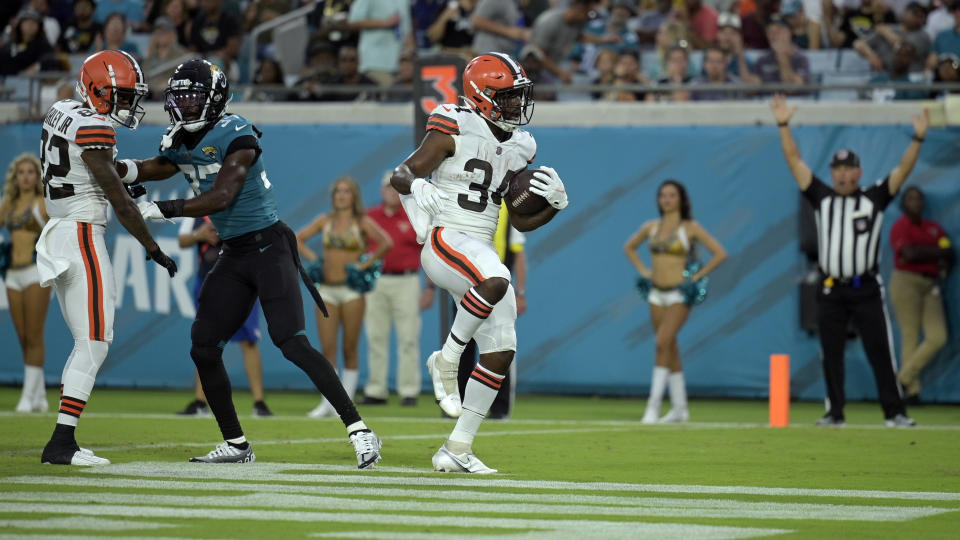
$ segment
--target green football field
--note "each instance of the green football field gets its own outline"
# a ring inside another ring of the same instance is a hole
[[[207,453],[220,439],[213,418],[184,418],[169,414],[185,405],[190,395],[181,392],[96,389],[78,428],[78,441],[114,463],[97,469],[40,465],[39,452],[52,431],[55,415],[0,414],[0,539],[123,538],[274,538],[458,539],[463,538],[591,538],[722,539],[747,538],[960,538],[960,406],[928,406],[910,410],[920,426],[913,429],[884,429],[877,404],[849,404],[846,428],[817,428],[811,425],[822,413],[822,404],[793,403],[790,428],[769,429],[765,401],[692,401],[692,422],[686,425],[640,426],[643,402],[638,399],[520,396],[511,420],[485,422],[474,446],[477,456],[500,473],[486,476],[433,473],[430,458],[454,426],[425,395],[417,408],[390,405],[361,407],[366,423],[384,438],[383,459],[374,471],[357,471],[354,451],[339,420],[310,420],[303,415],[317,403],[314,393],[275,393],[267,396],[277,418],[250,418],[250,394],[234,394],[244,427],[258,458],[253,465],[207,465],[186,463],[189,457]],[[20,390],[0,387],[0,411],[13,411]]]

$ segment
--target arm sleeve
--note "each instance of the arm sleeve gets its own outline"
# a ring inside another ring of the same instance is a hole
[[[427,120],[426,127],[427,131],[435,130],[446,134],[455,136],[460,135],[459,125],[454,111],[449,111],[443,105],[436,107]]]
[[[114,129],[106,123],[81,126],[77,128],[74,141],[82,150],[112,148],[116,146],[116,134]]]
[[[348,22],[353,23],[368,19],[368,9],[366,0],[354,0],[350,6],[348,18]]]
[[[832,193],[832,191],[824,182],[814,175],[810,184],[807,189],[802,192],[804,196],[814,207],[816,209],[824,198],[829,197]]]

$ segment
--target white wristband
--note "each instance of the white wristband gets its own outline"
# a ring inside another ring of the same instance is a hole
[[[136,182],[138,175],[138,167],[135,161],[130,159],[124,159],[119,162],[126,165],[127,171],[125,175],[121,179],[122,183],[128,184]]]

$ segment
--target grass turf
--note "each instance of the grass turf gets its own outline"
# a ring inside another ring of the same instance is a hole
[[[39,452],[51,432],[56,416],[0,414],[0,537],[42,535],[196,538],[282,537],[374,537],[394,539],[525,533],[535,538],[578,537],[734,538],[779,535],[789,538],[886,538],[907,533],[918,538],[955,538],[960,522],[960,406],[928,406],[911,410],[919,429],[886,429],[878,404],[849,404],[845,428],[816,428],[812,424],[823,412],[820,404],[793,403],[790,428],[768,429],[766,402],[697,400],[691,404],[692,424],[641,427],[641,400],[521,395],[511,421],[485,423],[473,448],[479,457],[502,474],[486,477],[434,474],[429,460],[453,426],[424,395],[418,407],[401,407],[394,398],[388,405],[360,407],[366,422],[384,438],[383,459],[377,471],[356,471],[353,451],[338,420],[309,420],[303,415],[317,403],[316,394],[287,392],[267,395],[276,418],[250,418],[250,394],[234,394],[245,430],[257,454],[257,465],[188,466],[185,459],[208,452],[220,440],[214,419],[174,417],[189,399],[188,393],[164,391],[96,389],[78,428],[78,440],[115,464],[100,471],[40,465]],[[0,387],[0,411],[13,411],[19,390]],[[599,496],[604,500],[582,500],[582,496]]]

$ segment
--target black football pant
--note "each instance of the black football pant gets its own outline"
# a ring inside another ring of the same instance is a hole
[[[514,372],[515,360],[511,364],[511,369],[505,375],[500,389],[487,414],[488,419],[503,419],[508,417],[512,408],[514,394],[512,390],[514,383],[510,373]],[[458,384],[461,397],[465,394],[466,385],[478,361],[477,347],[475,340],[470,340],[466,346],[460,358],[458,369]]]
[[[218,259],[204,281],[199,295],[197,313],[191,330],[192,345],[191,354],[211,410],[216,418],[225,440],[240,437],[242,432],[232,400],[232,390],[222,359],[222,349],[247,318],[255,302],[259,298],[271,339],[285,357],[306,372],[316,386],[334,407],[347,425],[361,419],[328,360],[307,342],[295,237],[285,224],[278,222],[272,226],[227,240]]]
[[[845,377],[844,352],[848,326],[851,321],[859,335],[873,371],[880,401],[885,418],[890,418],[898,414],[905,414],[905,407],[897,378],[887,313],[884,305],[882,285],[877,277],[864,276],[857,287],[854,283],[838,282],[832,287],[825,287],[818,293],[818,323],[829,406],[828,414],[838,419],[843,419],[845,402],[844,381]]]

